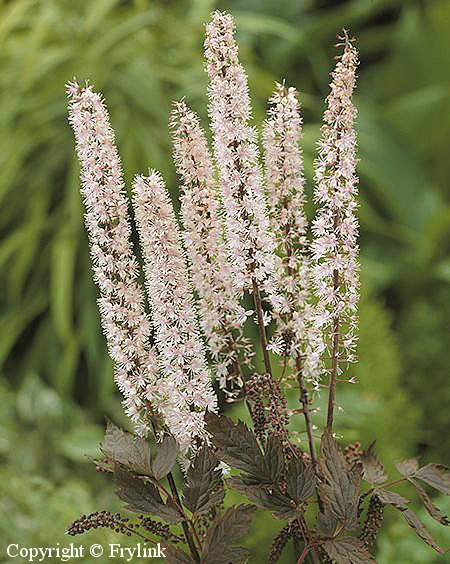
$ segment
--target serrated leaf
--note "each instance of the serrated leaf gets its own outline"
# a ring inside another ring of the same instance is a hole
[[[176,461],[179,451],[178,445],[175,439],[171,435],[165,434],[161,442],[156,444],[156,453],[151,465],[151,469],[155,478],[159,480],[165,477],[172,469]]]
[[[224,496],[222,472],[218,466],[219,462],[210,448],[205,445],[198,451],[187,472],[186,479],[186,484],[184,488],[184,505],[193,513],[198,515],[207,511],[212,507],[219,505],[223,500]]]
[[[312,464],[307,463],[300,459],[294,458],[288,462],[286,482],[287,486],[287,494],[297,505],[305,501],[314,494],[315,488],[315,479]]]
[[[395,462],[395,465],[400,474],[405,477],[409,477],[414,475],[419,468],[418,459],[416,458],[412,458],[404,460]]]
[[[401,511],[406,521],[416,532],[418,536],[438,552],[443,553],[444,551],[439,547],[422,522],[407,506],[407,500],[397,493],[388,491],[387,490],[377,489],[376,494],[383,503],[391,505]]]
[[[248,549],[235,545],[239,540],[248,533],[253,515],[255,511],[255,507],[250,505],[242,505],[234,507],[230,507],[221,515],[217,516],[207,532],[201,557],[202,564],[240,564],[246,561],[249,553]]]
[[[399,494],[395,492],[390,491],[378,488],[374,491],[382,503],[386,505],[388,504],[393,506],[403,511],[407,509],[408,500]]]
[[[436,542],[428,531],[425,526],[422,522],[409,508],[401,512],[407,522],[415,531],[420,538],[437,552],[443,555],[445,552]]]
[[[450,525],[450,521],[446,516],[442,514],[438,507],[436,507],[431,499],[426,492],[418,482],[411,477],[408,481],[414,486],[421,500],[430,516],[443,525],[446,526]]]
[[[233,467],[247,472],[250,476],[254,477],[256,482],[262,482],[271,483],[272,479],[266,465],[263,455],[253,432],[241,421],[235,424],[232,420],[227,417],[217,415],[212,413],[208,413],[205,418],[206,419],[207,429],[211,436],[211,441],[217,449],[217,454],[218,458]]]
[[[321,499],[328,512],[332,513],[347,530],[352,530],[357,528],[358,524],[358,508],[360,487],[362,479],[362,464],[349,465],[342,453],[339,449],[335,440],[329,432],[325,431],[322,437],[321,446],[321,455],[319,459],[319,465],[320,479],[318,485]]]
[[[301,510],[290,498],[281,493],[277,487],[263,484],[246,484],[241,477],[235,476],[230,478],[227,482],[231,487],[247,497],[258,507],[271,511],[274,516],[281,519],[292,519],[298,516]]]
[[[325,550],[329,557],[337,564],[370,564],[376,562],[361,540],[351,537],[340,538],[324,541],[321,545]]]
[[[192,557],[180,549],[172,545],[164,546],[166,557],[165,561],[169,564],[196,564]]]
[[[270,436],[267,440],[264,456],[267,469],[273,483],[278,483],[282,479],[285,469],[283,448],[282,443],[277,437]]]
[[[165,503],[162,498],[158,490],[153,484],[134,475],[126,469],[116,464],[115,476],[118,487],[116,494],[119,498],[127,504],[126,506],[130,511],[158,516],[169,523],[175,523],[180,522],[183,518],[179,511],[171,502]]]
[[[375,452],[375,444],[374,442],[361,454],[361,461],[363,465],[363,478],[367,481],[372,484],[382,484],[387,480],[387,476],[381,463],[378,459]]]
[[[432,463],[420,468],[415,474],[414,477],[421,480],[438,491],[446,495],[450,495],[450,470],[446,467],[440,464],[434,464]]]
[[[321,537],[326,537],[324,538],[332,537],[335,535],[339,525],[338,521],[333,514],[327,513],[319,512],[317,516],[317,531]]]
[[[152,476],[151,461],[151,453],[150,448],[146,440],[121,429],[108,419],[105,437],[100,447],[106,458],[113,462],[126,467],[135,472],[143,475]]]

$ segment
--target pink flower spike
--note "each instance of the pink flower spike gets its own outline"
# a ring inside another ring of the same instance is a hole
[[[287,356],[292,363],[300,358],[305,379],[312,380],[317,379],[320,368],[315,352],[320,345],[320,334],[314,327],[314,308],[310,301],[311,281],[308,253],[307,221],[304,209],[305,199],[302,155],[299,144],[302,122],[297,92],[294,88],[278,84],[272,97],[264,130],[264,140],[266,179],[271,222],[283,263],[278,274],[279,278],[278,286],[282,300],[280,308],[274,312],[277,322],[271,350]]]
[[[212,130],[214,134],[215,156],[219,170],[226,222],[226,230],[233,277],[236,287],[251,291],[253,280],[257,281],[266,292],[273,305],[277,305],[275,278],[277,259],[275,252],[275,242],[270,230],[261,173],[258,161],[257,132],[250,126],[251,108],[246,74],[238,59],[238,50],[234,37],[234,23],[231,15],[215,11],[212,20],[206,27],[205,54],[207,61],[207,71],[210,79],[209,90],[209,111]]]
[[[172,205],[160,174],[151,170],[148,177],[136,176],[133,185],[133,202],[144,262],[148,297],[152,312],[155,329],[155,340],[158,351],[162,376],[158,383],[159,408],[171,432],[178,442],[183,453],[194,446],[194,439],[205,435],[203,416],[206,410],[213,411],[217,410],[217,402],[211,383],[197,326],[196,313],[187,274],[186,260]]]
[[[340,362],[354,362],[355,358],[354,352],[357,340],[354,332],[357,322],[357,304],[359,296],[358,221],[356,215],[358,178],[356,172],[356,135],[354,127],[357,111],[352,100],[356,77],[356,70],[358,63],[357,52],[345,33],[343,40],[344,50],[332,74],[331,91],[327,99],[327,108],[324,114],[324,118],[315,175],[315,201],[320,205],[312,227],[314,238],[312,248],[314,260],[313,276],[319,311],[318,319],[322,330],[327,339],[328,347]]]
[[[95,280],[100,291],[99,305],[102,324],[111,357],[115,362],[115,378],[118,386],[125,398],[124,405],[127,414],[144,433],[147,422],[145,416],[148,399],[145,395],[145,388],[155,381],[157,369],[156,352],[149,343],[151,327],[143,305],[143,292],[137,280],[138,268],[133,253],[125,192],[120,160],[115,145],[114,134],[109,121],[107,110],[100,94],[94,92],[91,86],[81,87],[74,81],[66,85],[69,97],[69,121],[75,134],[77,154],[81,165],[81,192],[86,210],[85,219],[89,240]]]
[[[183,233],[193,285],[198,295],[198,301],[201,327],[207,341],[209,352],[214,362],[215,373],[220,372],[219,382],[227,396],[240,391],[243,383],[240,371],[236,369],[238,362],[249,362],[248,358],[244,358],[245,346],[242,330],[246,317],[245,309],[239,304],[243,294],[233,284],[224,234],[220,200],[214,174],[214,170],[205,135],[196,114],[182,101],[175,104],[171,118],[174,146],[174,158],[178,172],[181,178],[181,210],[184,229]]]

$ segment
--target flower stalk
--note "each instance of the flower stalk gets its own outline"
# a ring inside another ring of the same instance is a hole
[[[309,269],[307,229],[307,220],[304,211],[305,198],[302,154],[299,145],[302,134],[301,129],[302,123],[297,93],[294,88],[288,88],[278,83],[272,97],[264,130],[265,161],[270,214],[271,221],[283,263],[279,275],[281,281],[279,285],[284,301],[280,311],[275,311],[277,326],[275,337],[281,339],[284,348],[283,353],[293,363],[300,392],[299,398],[304,416],[311,458],[315,467],[317,462],[317,457],[309,406],[309,400],[306,379],[315,380],[318,376],[320,353],[322,346],[320,336],[314,333],[314,308],[310,302],[311,283]]]

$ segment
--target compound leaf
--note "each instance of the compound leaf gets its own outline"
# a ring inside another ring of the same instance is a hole
[[[335,440],[330,432],[325,431],[322,437],[321,446],[321,454],[319,461],[320,480],[318,485],[321,499],[328,512],[332,513],[347,530],[352,530],[358,527],[358,508],[360,487],[362,478],[362,464],[349,465],[346,460],[343,454],[339,449]]]
[[[450,470],[444,465],[432,463],[418,469],[414,476],[445,495],[450,495]]]

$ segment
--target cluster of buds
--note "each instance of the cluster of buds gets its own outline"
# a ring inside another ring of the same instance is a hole
[[[85,515],[83,515],[68,526],[67,534],[74,536],[82,534],[90,530],[100,528],[107,528],[128,536],[130,536],[135,525],[127,518],[122,516],[118,513],[114,513],[104,510],[105,511],[95,512]]]
[[[364,524],[362,533],[360,538],[369,549],[374,545],[378,533],[382,524],[384,513],[384,508],[383,504],[377,495],[372,495],[370,499],[367,511],[366,519]]]
[[[255,428],[255,432],[259,438],[263,441],[267,438],[268,434],[279,438],[284,444],[288,444],[288,435],[287,426],[289,422],[289,417],[287,413],[287,405],[286,400],[278,383],[268,374],[255,374],[246,382],[247,396],[252,405],[252,414]]]
[[[349,465],[351,465],[361,460],[362,451],[361,450],[361,445],[359,442],[355,442],[355,443],[347,445],[344,450],[344,454],[345,458]]]
[[[175,544],[182,542],[183,538],[173,533],[172,532],[168,524],[157,521],[145,516],[141,515],[139,518],[139,526],[146,531],[152,534],[158,538],[167,540]]]
[[[274,539],[271,545],[268,557],[268,564],[275,564],[278,562],[285,547],[291,538],[292,534],[291,529],[291,523],[283,527]]]

